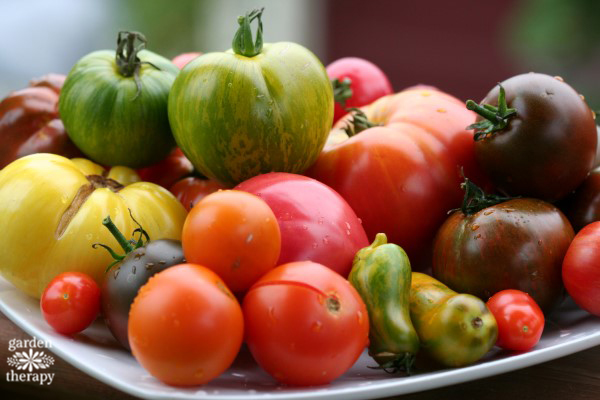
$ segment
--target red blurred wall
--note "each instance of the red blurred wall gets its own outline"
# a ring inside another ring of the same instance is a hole
[[[395,90],[421,83],[435,86],[464,100],[471,98],[478,101],[498,82],[520,72],[503,49],[502,31],[511,14],[513,7],[518,6],[520,0],[453,0],[449,1],[381,0],[362,1],[358,0],[329,0],[327,4],[326,30],[327,44],[327,63],[345,56],[355,56],[367,59],[380,66],[389,77]]]

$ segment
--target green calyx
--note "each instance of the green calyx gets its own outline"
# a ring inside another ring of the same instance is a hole
[[[344,108],[346,107],[346,101],[353,96],[353,92],[351,86],[351,78],[345,78],[341,81],[337,78],[331,81],[333,89],[334,97],[334,101],[339,104]]]
[[[498,107],[487,104],[478,104],[471,100],[467,100],[466,105],[467,109],[474,111],[485,119],[470,125],[465,129],[474,129],[475,133],[474,140],[480,140],[487,137],[495,132],[500,131],[506,128],[511,118],[517,115],[517,110],[513,108],[508,108],[505,95],[505,91],[501,84],[499,84]]]
[[[119,74],[125,77],[133,77],[136,83],[137,91],[133,99],[134,100],[140,95],[142,88],[141,81],[139,75],[141,67],[144,63],[150,65],[159,71],[160,69],[151,63],[139,60],[138,53],[146,47],[147,41],[144,35],[138,32],[120,31],[117,38],[116,63]],[[139,43],[135,44],[137,40]]]
[[[351,137],[369,128],[375,127],[381,125],[373,123],[369,120],[364,112],[358,108],[349,108],[348,111],[350,112],[354,112],[352,119],[349,122],[344,129],[344,130],[349,137]]]
[[[253,57],[257,55],[262,51],[263,45],[263,30],[261,17],[264,10],[264,6],[263,8],[254,10],[245,14],[244,16],[239,16],[238,21],[239,27],[233,39],[232,46],[234,53],[240,55],[248,57]],[[256,34],[256,39],[253,41],[251,26],[250,25],[256,18],[258,21],[258,26]]]
[[[460,209],[467,216],[474,214],[488,207],[513,199],[514,197],[503,196],[494,194],[487,194],[478,186],[467,178],[465,177],[461,187],[465,192],[462,205]]]
[[[138,226],[133,232],[131,240],[127,240],[112,221],[109,215],[103,219],[102,223],[110,232],[117,241],[125,253],[122,255],[116,253],[113,249],[106,245],[99,243],[95,243],[91,246],[95,249],[99,246],[107,250],[113,258],[113,262],[106,268],[105,272],[107,272],[116,264],[120,262],[130,253],[146,245],[150,239],[148,234],[138,222],[133,217],[130,209],[129,212],[132,219]],[[134,235],[139,232],[139,236],[136,240]]]

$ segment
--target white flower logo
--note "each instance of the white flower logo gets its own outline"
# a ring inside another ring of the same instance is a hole
[[[7,358],[7,362],[9,366],[18,368],[16,370],[27,370],[31,372],[35,369],[45,369],[49,367],[54,364],[54,358],[46,354],[42,351],[37,351],[34,353],[32,349],[29,349],[29,352],[15,352],[11,357]]]

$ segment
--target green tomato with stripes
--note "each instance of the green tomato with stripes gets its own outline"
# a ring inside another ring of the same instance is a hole
[[[92,52],[78,61],[67,76],[59,98],[59,113],[70,138],[87,157],[101,164],[110,166],[119,165],[138,168],[150,165],[163,159],[175,146],[168,119],[167,109],[169,92],[179,69],[166,58],[144,49],[146,41],[143,35],[137,32],[119,32],[116,51],[104,50]]]
[[[261,173],[274,172],[301,173],[313,164],[325,144],[333,119],[333,90],[323,65],[315,55],[302,46],[290,42],[262,43],[262,10],[255,10],[238,19],[240,26],[234,38],[232,48],[225,52],[207,53],[195,59],[185,66],[174,82],[169,98],[169,118],[177,144],[200,173],[231,187]],[[254,42],[250,25],[253,20],[258,20],[258,29]]]

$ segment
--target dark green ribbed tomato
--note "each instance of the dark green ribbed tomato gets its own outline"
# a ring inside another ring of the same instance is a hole
[[[140,33],[120,32],[117,51],[102,50],[93,52],[80,59],[70,71],[60,95],[59,106],[60,116],[72,141],[90,158],[99,163],[106,165],[122,165],[137,168],[152,164],[164,158],[175,146],[168,120],[167,104],[170,88],[179,70],[175,65],[165,58],[144,49],[145,39]],[[140,40],[142,44],[135,45],[136,38]]]
[[[177,143],[196,168],[206,176],[232,186],[256,175],[273,171],[299,173],[311,166],[324,146],[333,119],[333,92],[326,71],[317,57],[307,49],[295,43],[283,42],[262,45],[261,9],[238,19],[240,27],[233,41],[233,49],[224,52],[204,54],[186,65],[175,81],[169,99],[169,119]],[[254,44],[249,23],[258,18],[259,26]]]

